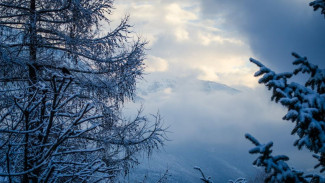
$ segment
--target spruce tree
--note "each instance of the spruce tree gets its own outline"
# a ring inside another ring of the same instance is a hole
[[[255,72],[255,77],[261,77],[258,83],[265,84],[268,89],[272,91],[272,95],[271,99],[287,108],[288,112],[282,119],[293,122],[295,125],[291,132],[292,135],[296,134],[297,138],[294,144],[299,150],[304,147],[311,151],[313,155],[318,161],[314,168],[320,168],[321,173],[325,171],[325,69],[321,69],[308,61],[307,57],[303,57],[293,52],[292,55],[295,59],[293,63],[297,68],[291,72],[281,73],[276,73],[255,59],[251,58],[250,61],[259,67],[259,71]],[[290,158],[283,155],[273,156],[271,148],[273,143],[262,144],[250,134],[246,134],[246,138],[252,142],[256,146],[249,151],[252,154],[259,154],[259,156],[253,163],[254,165],[265,168],[265,172],[269,174],[265,181],[266,182],[325,182],[325,178],[319,174],[306,174],[302,171],[298,171],[291,167],[285,162]],[[298,74],[307,74],[308,78],[304,85],[294,82],[290,82],[290,78]],[[323,15],[325,11],[325,0],[318,0],[310,3],[316,12],[320,8]]]

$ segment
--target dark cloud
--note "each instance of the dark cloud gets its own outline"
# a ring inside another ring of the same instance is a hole
[[[324,47],[325,49],[325,18],[318,12],[313,12],[313,10],[306,1],[288,0],[260,1],[253,0],[239,1],[205,0],[202,3],[202,16],[208,18],[214,18],[225,17],[226,21],[224,25],[231,31],[237,32],[247,38],[253,52],[252,57],[259,59],[277,71],[284,71],[290,69],[293,58],[290,53],[293,51],[309,58],[311,62],[318,64],[324,69],[325,63],[324,61],[325,55]]]

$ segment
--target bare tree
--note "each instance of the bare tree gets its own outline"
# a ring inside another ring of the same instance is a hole
[[[137,162],[136,152],[149,152],[162,145],[165,139],[165,132],[160,123],[161,119],[159,115],[152,116],[153,121],[141,115],[141,109],[134,120],[127,120],[122,116],[121,111],[124,101],[131,100],[134,94],[136,79],[141,77],[144,67],[143,63],[145,42],[137,38],[133,39],[130,35],[130,26],[126,16],[116,28],[104,33],[100,25],[111,22],[108,18],[113,7],[113,0],[1,0],[0,5],[0,64],[1,68],[0,79],[0,155],[0,175],[4,181],[11,182],[96,182],[113,180],[118,173],[123,171],[127,172],[131,164]]]

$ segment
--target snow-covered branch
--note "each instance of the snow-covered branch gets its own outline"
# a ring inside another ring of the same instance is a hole
[[[138,38],[130,36],[132,26],[128,23],[128,16],[122,19],[119,25],[103,31],[101,27],[103,21],[109,22],[109,16],[112,10],[113,0],[62,0],[58,1],[48,0],[3,0],[0,4],[0,89],[0,154],[6,155],[0,161],[1,176],[5,176],[4,180],[15,182],[83,182],[110,181],[123,170],[127,172],[133,163],[137,162],[136,154],[141,153],[149,153],[163,145],[166,138],[165,133],[166,129],[162,127],[160,116],[154,116],[152,120],[140,115],[132,121],[123,119],[122,110],[124,100],[132,100],[135,91],[136,79],[141,78],[144,67],[145,47],[146,43]]]
[[[318,11],[316,10],[321,9],[321,14],[324,14],[325,16],[325,1],[323,0],[314,0],[316,1],[313,1],[310,3],[310,7],[311,5],[314,9],[314,11]]]
[[[253,59],[250,60],[261,68],[260,69],[255,76],[259,76],[263,75],[259,80],[260,83],[264,83],[269,89],[273,91],[272,100],[279,102],[284,106],[288,108],[288,113],[282,118],[296,123],[296,127],[292,130],[292,134],[298,134],[299,138],[294,144],[300,149],[304,146],[316,153],[325,152],[325,104],[325,97],[323,94],[325,83],[324,70],[319,69],[318,67],[309,63],[306,58],[300,57],[297,53],[292,54],[298,59],[294,61],[294,64],[300,66],[292,73],[277,74],[259,63]],[[299,72],[308,73],[310,77],[304,86],[294,82],[288,83],[288,79],[294,74],[298,74]]]
[[[261,77],[258,82],[264,84],[273,92],[271,99],[280,103],[288,109],[287,114],[282,118],[285,120],[291,121],[296,124],[291,133],[292,134],[297,134],[298,138],[293,144],[299,148],[305,147],[316,154],[313,156],[320,162],[314,167],[316,168],[321,167],[321,172],[325,171],[325,165],[324,161],[325,153],[325,76],[325,70],[318,68],[318,66],[310,63],[306,57],[302,57],[296,53],[291,53],[295,58],[293,64],[298,67],[292,72],[280,73],[281,74],[276,73],[262,64],[261,62],[251,58],[250,61],[257,65],[260,69],[255,74],[256,77]],[[285,162],[288,158],[284,156],[278,156],[274,157],[270,155],[272,151],[270,149],[273,145],[271,142],[267,144],[262,145],[250,135],[246,135],[247,138],[257,146],[249,151],[252,153],[258,153],[263,154],[253,163],[258,166],[266,166],[266,172],[274,171],[269,180],[275,181],[276,180],[281,182],[289,178],[296,181],[303,175],[302,172],[297,173],[289,168]],[[288,81],[293,76],[299,74],[299,73],[308,74],[309,78],[304,85]],[[317,179],[325,181],[323,178],[317,175],[307,176],[303,176],[304,179],[307,178]],[[280,177],[288,174],[291,177]]]
[[[295,170],[295,169],[289,167],[287,163],[284,161],[288,161],[290,159],[286,156],[282,155],[274,156],[272,156],[272,152],[271,147],[273,146],[273,142],[270,142],[266,144],[260,144],[254,137],[249,134],[246,134],[245,137],[253,143],[253,144],[257,146],[253,148],[249,151],[249,153],[254,154],[259,154],[259,157],[252,164],[258,167],[264,167],[265,171],[268,175],[268,176],[265,181],[266,182],[309,182],[308,178],[314,178],[303,174],[303,172]],[[325,181],[324,177],[321,182]]]

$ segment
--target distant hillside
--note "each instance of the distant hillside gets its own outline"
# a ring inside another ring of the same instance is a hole
[[[162,79],[163,80],[146,81],[142,81],[142,82],[138,84],[138,87],[136,93],[137,97],[135,97],[139,100],[144,100],[144,96],[145,97],[151,94],[159,92],[168,92],[170,93],[178,91],[184,92],[187,91],[193,91],[208,93],[222,92],[230,94],[235,94],[240,93],[240,90],[227,86],[227,85],[211,81],[199,80],[184,80]]]
[[[236,152],[239,150],[232,147],[218,146],[218,148],[210,147],[207,145],[183,144],[175,146],[176,145],[167,146],[165,150],[154,154],[152,158],[144,158],[139,166],[135,168],[127,178],[126,182],[141,182],[145,176],[148,183],[155,183],[164,172],[168,169],[169,177],[169,182],[174,183],[200,183],[200,173],[193,169],[194,166],[198,166],[203,169],[207,176],[211,176],[215,182],[227,182],[231,179],[235,179],[239,177],[243,177],[248,178],[255,175],[252,175],[255,171],[254,167],[249,165],[248,169],[246,162],[236,156]],[[247,157],[249,158],[249,154],[247,153]]]

